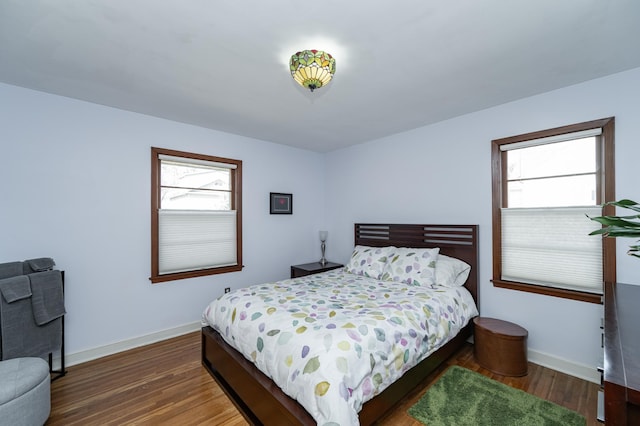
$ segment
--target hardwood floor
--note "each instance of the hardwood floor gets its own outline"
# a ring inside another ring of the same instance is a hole
[[[52,411],[46,426],[67,425],[246,425],[247,423],[200,363],[200,333],[197,332],[78,365],[70,367],[66,376],[52,382]],[[479,366],[473,359],[473,345],[466,345],[443,366],[433,374],[388,416],[380,420],[379,425],[421,425],[405,412],[412,405],[423,395],[427,387],[436,380],[448,365],[460,365],[512,386],[518,388],[576,411],[586,417],[588,426],[597,425],[596,415],[597,385],[529,362],[529,375],[520,378],[497,376]]]

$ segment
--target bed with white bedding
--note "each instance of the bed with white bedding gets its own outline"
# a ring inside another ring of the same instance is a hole
[[[363,403],[375,396],[458,333],[478,313],[470,293],[463,287],[423,286],[376,279],[350,273],[345,268],[319,274],[272,283],[252,286],[225,295],[210,303],[203,315],[204,325],[210,325],[233,347],[249,359],[288,395],[299,402],[320,425],[353,425],[359,423],[357,415]]]
[[[346,268],[289,280],[251,286],[222,296],[209,304],[203,314],[203,363],[251,423],[342,425],[369,424],[402,397],[417,380],[444,360],[469,335],[471,319],[477,315],[477,227],[472,224],[462,229],[474,231],[462,234],[456,225],[442,226],[410,225],[362,225],[356,224],[356,248]],[[392,230],[403,229],[405,233],[381,240],[377,238],[380,228],[390,235]],[[418,247],[397,247],[384,243],[409,242]],[[436,248],[425,236],[426,232],[439,241]],[[367,408],[381,399],[387,400],[380,408]],[[250,395],[264,389],[266,400]],[[419,242],[411,237],[416,231],[417,226],[422,234]],[[274,408],[275,404],[283,404],[284,409]],[[459,269],[460,265],[467,265],[466,271]],[[259,372],[245,372],[255,367]]]

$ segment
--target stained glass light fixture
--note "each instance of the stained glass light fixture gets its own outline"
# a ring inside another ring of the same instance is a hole
[[[327,52],[316,50],[303,50],[292,55],[290,62],[290,69],[292,76],[300,85],[313,91],[318,88],[322,87],[329,83],[335,72],[335,59]]]

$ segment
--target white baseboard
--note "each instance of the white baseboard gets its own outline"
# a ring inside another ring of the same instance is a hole
[[[88,350],[65,355],[65,366],[68,367],[117,353],[157,342],[200,330],[202,326],[199,321],[193,323],[185,324],[181,326],[142,336]],[[59,369],[60,363],[60,359],[54,357],[53,362],[54,369]]]
[[[578,378],[599,384],[601,378],[600,374],[597,370],[596,366],[589,366],[581,364],[538,351],[528,349],[527,353],[528,357],[528,361]]]

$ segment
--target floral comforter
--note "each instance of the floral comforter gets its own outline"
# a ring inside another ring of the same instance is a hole
[[[320,425],[359,425],[357,414],[363,403],[378,394],[407,371],[458,333],[478,312],[470,294],[462,287],[422,287],[383,281],[352,274],[340,269],[314,275],[244,288],[222,296],[208,305],[203,314],[202,322],[218,331],[225,340],[249,359],[287,394],[298,401]]]

